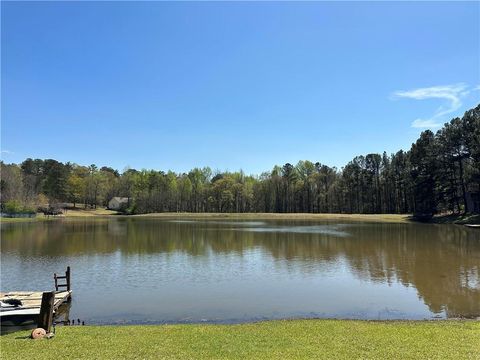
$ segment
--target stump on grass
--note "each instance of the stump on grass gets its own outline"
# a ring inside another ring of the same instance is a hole
[[[45,330],[42,328],[37,328],[32,331],[31,336],[32,339],[40,339],[44,338],[47,334]]]

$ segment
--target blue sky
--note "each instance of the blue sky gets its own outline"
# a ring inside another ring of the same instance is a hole
[[[6,162],[20,162],[27,158],[52,158],[84,164],[108,165],[121,170],[126,167],[184,171],[200,166],[257,173],[271,169],[273,165],[306,159],[340,167],[359,154],[407,149],[425,127],[432,129],[480,102],[480,3],[413,2],[315,3],[217,3],[94,2],[44,3],[2,2],[1,47],[1,139],[2,159]]]

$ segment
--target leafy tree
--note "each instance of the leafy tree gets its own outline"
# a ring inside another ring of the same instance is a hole
[[[49,199],[50,203],[58,201],[62,201],[66,200],[67,196],[67,186],[66,186],[68,177],[69,169],[66,165],[62,164],[62,163],[52,159],[48,159],[44,161],[43,168],[43,174],[42,191]]]
[[[74,173],[71,173],[68,178],[67,181],[67,191],[69,200],[69,202],[70,200],[73,204],[74,209],[76,207],[76,203],[80,202],[85,192],[85,182],[83,178],[78,175]]]
[[[464,113],[464,117],[453,119],[436,133],[424,131],[408,151],[400,151],[389,156],[384,152],[357,156],[340,169],[302,159],[294,166],[288,163],[256,176],[248,176],[243,171],[233,172],[212,171],[209,167],[195,168],[185,174],[168,171],[125,169],[122,174],[107,165],[99,169],[96,165],[82,166],[70,163],[62,163],[52,159],[45,160],[28,158],[19,165],[1,163],[1,174],[0,185],[2,206],[9,200],[24,208],[32,204],[44,204],[43,198],[48,197],[49,202],[66,201],[73,203],[74,208],[81,201],[87,206],[94,208],[105,204],[114,196],[128,197],[128,213],[139,213],[173,211],[208,212],[330,212],[357,213],[413,213],[424,216],[430,216],[437,212],[480,212],[480,105]]]
[[[420,137],[412,147],[410,151],[411,175],[413,183],[414,195],[414,213],[423,216],[431,216],[437,212],[437,201],[435,185],[436,185],[436,175],[437,162],[435,156],[436,147],[434,134],[429,130],[421,133]]]

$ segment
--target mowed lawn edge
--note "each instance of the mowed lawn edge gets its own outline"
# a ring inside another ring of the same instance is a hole
[[[105,219],[114,218],[170,219],[205,220],[279,220],[302,221],[344,221],[378,223],[419,223],[412,219],[412,214],[351,214],[329,213],[200,213],[178,212],[151,213],[132,215],[123,215],[116,212],[104,209],[89,210],[79,209],[74,210],[70,209],[64,215],[53,217],[54,216],[47,217],[42,214],[37,214],[36,218],[0,218],[0,223],[20,223],[44,221],[81,220],[87,218]],[[442,215],[436,216],[428,223],[435,224],[480,224],[480,215]]]
[[[42,214],[38,214],[36,218],[1,218],[0,222],[7,223],[20,223],[25,222],[75,220],[88,218],[105,219],[113,218],[134,219],[177,219],[200,220],[269,220],[314,221],[337,221],[341,220],[358,222],[401,223],[410,223],[410,215],[390,214],[334,214],[324,213],[320,214],[308,213],[195,213],[177,212],[152,213],[133,215],[122,215],[111,211],[101,210],[79,210],[69,210],[63,215],[46,217]]]
[[[234,325],[193,324],[183,325],[107,326],[81,326],[57,327],[56,336],[49,340],[29,340],[27,330],[0,337],[1,359],[50,359],[54,358],[73,359],[342,359],[480,359],[480,321],[366,321],[344,320],[279,320]]]

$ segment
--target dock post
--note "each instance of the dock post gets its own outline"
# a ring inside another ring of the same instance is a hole
[[[70,275],[70,266],[67,266],[66,274],[67,290],[69,291],[71,290]]]
[[[38,318],[37,325],[38,328],[42,328],[48,333],[50,333],[51,328],[53,320],[53,315],[55,296],[55,292],[44,292],[42,295],[42,300],[40,309],[40,313]]]

